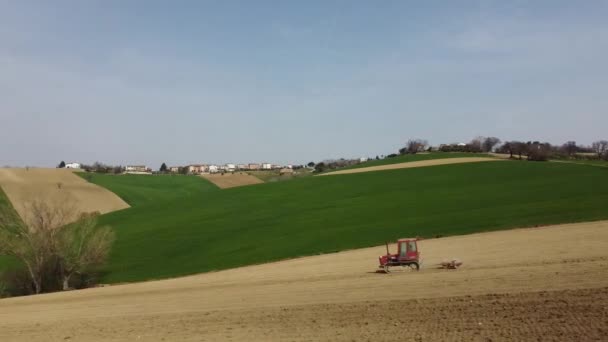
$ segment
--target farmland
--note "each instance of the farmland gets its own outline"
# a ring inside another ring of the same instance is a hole
[[[224,189],[227,188],[257,184],[263,183],[262,180],[247,173],[241,172],[236,172],[232,173],[228,173],[205,174],[200,176],[211,182],[220,188]]]
[[[78,211],[87,212],[98,211],[102,214],[117,210],[128,208],[128,204],[115,194],[102,187],[87,182],[69,170],[65,169],[40,169],[32,168],[28,169],[6,168],[0,168],[0,185],[18,213],[23,218],[25,214],[25,205],[30,202],[39,200],[48,202],[61,201],[70,201]]]
[[[153,200],[133,200],[133,193],[142,194],[143,190],[129,185],[131,180],[147,182],[154,178],[149,176],[96,176],[91,180],[116,192],[133,205],[131,209],[103,215],[102,222],[114,227],[118,235],[104,281],[109,282],[127,282],[184,275],[296,257],[371,246],[403,236],[433,237],[557,223],[607,219],[608,187],[606,169],[572,164],[506,161],[450,165],[365,173],[330,177],[311,177],[248,187],[218,190],[200,178],[185,181],[190,187],[186,197],[166,195],[160,190],[144,196]],[[165,182],[176,182],[168,176],[159,176],[153,181],[158,182],[157,189],[176,191],[175,186],[160,186]]]
[[[430,153],[424,153],[400,155],[390,158],[378,159],[380,160],[372,159],[368,161],[326,172],[328,173],[345,170],[372,167],[412,162],[431,160],[437,159],[458,158],[485,157],[492,157],[488,154],[480,153],[470,153],[452,152],[448,153],[442,152],[434,152]]]
[[[171,175],[154,176],[150,175],[117,175],[86,173],[78,174],[90,182],[106,188],[115,193],[132,206],[142,206],[148,204],[152,204],[166,202],[178,199],[186,200],[188,198],[203,192],[211,191],[219,189],[215,185],[196,176]]]
[[[412,338],[404,340],[523,341],[553,340],[582,341],[605,340],[607,333],[608,278],[606,272],[608,257],[608,221],[511,230],[419,241],[425,265],[420,272],[376,274],[377,256],[385,251],[383,246],[302,258],[180,278],[45,295],[0,300],[0,340],[55,341],[243,341],[388,341],[407,332]],[[439,270],[435,266],[442,258],[457,256],[466,262],[458,271]]]

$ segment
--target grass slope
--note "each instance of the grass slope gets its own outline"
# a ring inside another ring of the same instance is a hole
[[[603,219],[608,219],[608,169],[561,163],[513,162],[462,164],[355,174],[332,177],[310,177],[282,182],[210,192],[201,191],[189,194],[187,198],[153,201],[125,210],[104,215],[102,222],[114,226],[117,236],[105,278],[106,282],[135,281],[176,276],[294,257],[376,245],[405,236],[422,236],[451,235],[535,225]],[[133,198],[130,189],[141,193],[139,186],[132,187],[125,182],[140,179],[114,177],[95,180],[99,185],[105,184],[124,198]],[[170,198],[159,191],[154,196],[160,199]],[[157,177],[159,182],[169,181],[169,177]],[[177,190],[157,184],[159,188]]]
[[[0,187],[0,212],[5,213],[11,217],[16,221],[20,221],[21,219],[13,207],[11,203],[6,195]],[[0,256],[0,274],[5,270],[14,266],[17,267],[19,264],[17,260],[12,257]]]
[[[402,163],[426,160],[450,158],[479,157],[491,157],[490,155],[481,153],[440,152],[431,152],[433,153],[414,154],[400,155],[396,157],[377,160],[370,160],[366,162],[332,170],[326,172],[331,172],[343,170],[369,167]]]
[[[175,175],[132,175],[130,174],[122,175],[100,174],[90,173],[78,173],[78,175],[91,182],[106,188],[115,193],[131,206],[135,207],[153,203],[169,201],[181,198],[186,198],[206,192],[215,190],[219,190],[214,184],[200,177],[195,176]]]

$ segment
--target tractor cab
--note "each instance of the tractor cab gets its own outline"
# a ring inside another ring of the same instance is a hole
[[[419,256],[417,245],[417,239],[398,239],[398,258],[403,261],[410,260],[418,260]]]
[[[404,238],[397,241],[398,250],[396,255],[389,252],[388,242],[386,245],[387,254],[379,257],[379,267],[388,273],[390,267],[398,266],[409,267],[419,271],[419,253],[417,243],[417,239],[413,238]]]

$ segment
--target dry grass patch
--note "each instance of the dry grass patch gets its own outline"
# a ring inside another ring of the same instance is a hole
[[[38,200],[47,201],[51,203],[63,201],[68,197],[72,200],[78,212],[98,212],[102,214],[130,207],[121,198],[104,188],[88,182],[67,169],[52,169],[32,168],[28,169],[14,168],[1,168],[0,173],[0,185],[18,213],[23,219],[26,214],[25,204]]]
[[[263,181],[256,177],[243,172],[237,172],[233,173],[228,173],[222,174],[218,173],[214,174],[204,174],[200,176],[205,178],[219,187],[223,189],[242,186],[263,183]]]
[[[479,162],[492,161],[497,161],[502,159],[482,157],[466,157],[462,158],[449,158],[425,160],[383,165],[350,169],[335,171],[321,174],[318,176],[326,176],[344,174],[349,174],[367,172],[399,169],[423,167],[442,165]]]

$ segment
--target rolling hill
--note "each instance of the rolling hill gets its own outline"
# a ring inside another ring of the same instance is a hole
[[[96,175],[90,180],[117,193],[133,206],[129,209],[104,215],[101,222],[115,227],[117,238],[104,278],[105,282],[124,282],[171,277],[295,257],[377,245],[404,236],[432,237],[529,226],[604,219],[608,218],[605,206],[608,201],[608,174],[604,168],[570,164],[507,161],[450,165],[363,173],[330,177],[308,177],[291,181],[220,190],[198,177],[170,176],[122,176]],[[155,182],[152,192],[149,182]]]

